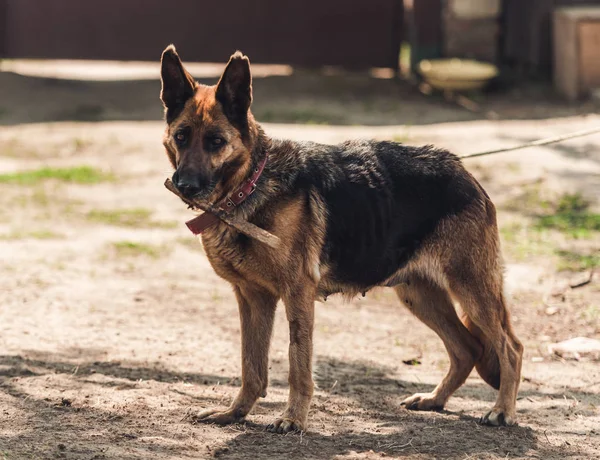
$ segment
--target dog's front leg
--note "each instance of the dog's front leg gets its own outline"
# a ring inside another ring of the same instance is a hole
[[[284,302],[290,330],[289,359],[289,380],[290,390],[287,407],[281,417],[267,427],[270,432],[284,433],[295,431],[302,431],[306,429],[308,412],[314,386],[312,378],[312,342],[314,319],[314,302],[315,294],[314,289],[306,289],[299,290],[284,298]]]
[[[220,424],[228,424],[241,421],[248,414],[259,397],[265,397],[268,384],[268,355],[273,326],[273,322],[278,298],[264,289],[246,286],[240,287],[236,286],[235,291],[239,306],[241,325],[242,351],[242,386],[237,396],[228,409],[223,411],[218,409],[210,409],[202,412],[196,416],[197,421]]]

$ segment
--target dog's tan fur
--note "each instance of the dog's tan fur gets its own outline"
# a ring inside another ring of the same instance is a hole
[[[327,229],[328,205],[320,194],[312,190],[298,190],[282,195],[277,193],[282,185],[270,176],[266,176],[254,201],[235,210],[281,239],[277,250],[240,236],[238,232],[222,223],[208,229],[202,236],[206,254],[216,273],[233,285],[239,307],[242,341],[242,387],[229,408],[208,410],[198,416],[199,420],[223,424],[240,421],[248,414],[259,397],[266,397],[268,381],[268,351],[277,301],[282,299],[289,324],[290,391],[287,409],[270,427],[271,431],[282,432],[305,429],[313,390],[312,369],[312,336],[314,324],[314,300],[324,292],[339,292],[352,297],[364,287],[341,284],[330,275],[330,267],[321,260]],[[465,380],[474,366],[490,385],[500,389],[496,404],[484,421],[493,425],[514,423],[523,348],[512,329],[502,292],[502,269],[494,206],[481,188],[481,195],[458,214],[443,219],[412,259],[383,283],[394,287],[400,300],[422,321],[441,337],[449,354],[450,370],[441,383],[430,393],[413,395],[403,402],[410,409],[430,410],[442,408],[450,396]],[[167,109],[168,124],[164,140],[169,159],[175,168],[189,168],[199,171],[222,170],[227,171],[206,199],[217,204],[249,177],[260,148],[270,151],[269,168],[282,171],[295,166],[299,160],[296,144],[283,141],[273,147],[247,109],[247,125],[242,129],[227,116],[223,101],[230,97],[234,105],[248,95],[234,96],[248,59],[237,52],[231,59],[219,84],[211,87],[196,84],[182,67],[173,47],[163,53],[163,101]],[[193,96],[176,107],[168,88],[170,75],[177,74],[178,65],[192,87]],[[207,132],[216,128],[226,140],[226,147],[210,155],[203,152],[202,140]],[[184,125],[191,128],[194,144],[182,149],[176,146],[172,136]],[[454,304],[459,304],[463,312],[462,320],[457,314]],[[477,183],[465,170],[464,179]],[[219,101],[215,94],[224,94]]]

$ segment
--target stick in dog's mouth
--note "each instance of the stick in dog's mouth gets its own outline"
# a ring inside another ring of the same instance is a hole
[[[278,237],[259,227],[245,220],[230,215],[208,203],[184,197],[174,185],[170,178],[167,178],[164,184],[167,189],[183,200],[186,204],[192,208],[201,210],[214,215],[228,225],[234,228],[243,234],[267,245],[273,248],[278,248],[280,241]]]

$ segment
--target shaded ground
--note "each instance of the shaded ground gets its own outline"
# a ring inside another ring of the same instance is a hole
[[[516,331],[526,347],[518,414],[519,427],[494,429],[480,426],[475,421],[493,404],[496,394],[474,373],[441,413],[417,413],[400,409],[399,402],[411,393],[431,390],[443,375],[448,362],[440,340],[397,304],[392,291],[378,290],[346,304],[335,298],[317,306],[315,344],[317,389],[308,433],[278,437],[263,430],[283,408],[287,394],[287,327],[283,312],[279,311],[271,353],[271,386],[246,423],[225,428],[191,424],[188,415],[204,407],[228,404],[239,387],[239,327],[234,297],[229,286],[214,275],[199,244],[183,226],[190,212],[161,185],[170,170],[160,144],[163,123],[149,122],[59,123],[4,126],[0,131],[0,458],[135,459],[233,458],[484,458],[597,458],[600,454],[600,367],[597,363],[564,361],[548,356],[547,344],[580,335],[600,339],[600,287],[597,279],[575,290],[566,286],[569,279],[596,263],[600,246],[598,232],[592,229],[575,236],[551,226],[541,226],[542,216],[559,214],[559,204],[574,193],[590,202],[585,215],[596,216],[600,189],[600,138],[596,136],[562,144],[468,162],[467,167],[480,179],[498,206],[507,265],[507,282]],[[355,127],[266,125],[267,133],[333,143],[349,137],[373,137],[442,145],[463,153],[502,146],[600,124],[600,116],[581,116],[555,120],[514,122],[485,121],[424,126]],[[4,118],[11,125],[31,113],[31,122],[55,115],[27,101]],[[149,102],[141,95],[119,102],[121,111],[143,100],[144,107],[157,103],[155,83],[147,82]],[[43,167],[62,168],[62,177],[53,169],[32,178],[19,172]],[[88,87],[66,107],[74,107],[96,94]],[[447,106],[432,102],[430,124]],[[89,166],[75,175],[63,173],[79,166]],[[60,99],[62,89],[48,95],[50,102]],[[24,78],[0,73],[1,79]]]
[[[598,111],[598,102],[567,104],[555,95],[550,83],[522,84],[493,89],[484,95],[479,93],[471,94],[468,101],[448,102],[439,94],[428,96],[421,94],[407,82],[388,78],[376,78],[370,73],[341,73],[330,68],[319,73],[282,66],[254,66],[254,113],[260,121],[268,122],[343,125],[415,125],[483,119],[543,119],[549,116],[560,117],[594,113]],[[158,62],[141,64],[86,61],[82,64],[75,61],[3,61],[0,65],[0,105],[0,124],[58,121],[162,120],[162,110],[157,98],[160,90]],[[190,69],[203,83],[214,84],[223,68],[220,64],[189,64]],[[67,80],[70,75],[84,79]]]

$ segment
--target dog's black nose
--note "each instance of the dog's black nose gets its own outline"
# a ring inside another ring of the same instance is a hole
[[[189,198],[193,197],[202,191],[202,185],[198,175],[187,174],[183,174],[178,171],[176,171],[173,176],[172,180],[177,188],[185,197]]]

